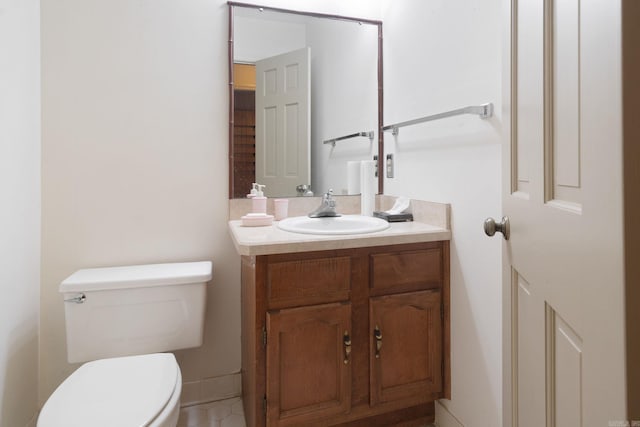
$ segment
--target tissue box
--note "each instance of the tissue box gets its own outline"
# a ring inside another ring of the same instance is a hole
[[[413,221],[413,215],[410,213],[390,214],[386,212],[374,211],[373,216],[383,219],[389,222],[404,222]]]

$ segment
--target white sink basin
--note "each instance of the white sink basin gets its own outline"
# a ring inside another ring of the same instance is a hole
[[[305,234],[330,235],[344,235],[370,233],[384,230],[389,227],[389,223],[379,218],[357,215],[345,215],[338,217],[316,218],[311,218],[307,216],[292,217],[284,219],[277,224],[279,228],[286,231]]]

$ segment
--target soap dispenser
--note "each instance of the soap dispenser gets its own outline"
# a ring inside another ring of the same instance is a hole
[[[252,187],[249,194],[247,194],[246,198],[254,198],[257,194],[257,183],[252,183]]]
[[[265,185],[256,184],[256,195],[252,199],[252,213],[259,213],[266,214],[267,199],[264,195],[264,191]]]

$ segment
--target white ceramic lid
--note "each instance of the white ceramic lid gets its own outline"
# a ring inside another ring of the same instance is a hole
[[[86,363],[77,370],[60,385],[46,402],[41,412],[38,422],[38,427],[85,427],[146,426],[162,411],[169,401],[176,387],[179,370],[175,357],[171,354],[161,353],[99,360]]]
[[[116,267],[84,269],[77,271],[62,282],[59,288],[59,292],[73,292],[107,290],[140,287],[160,286],[207,282],[211,279],[212,271],[212,264],[209,260],[202,262],[173,263]]]

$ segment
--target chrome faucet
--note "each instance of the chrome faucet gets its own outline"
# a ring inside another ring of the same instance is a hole
[[[337,217],[342,216],[336,212],[336,202],[333,196],[333,190],[329,189],[327,193],[322,196],[322,202],[320,206],[308,215],[308,216],[312,218],[331,217]]]

